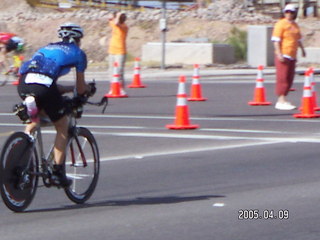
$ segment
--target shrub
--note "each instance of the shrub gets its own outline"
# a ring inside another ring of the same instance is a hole
[[[227,43],[234,47],[235,51],[235,56],[237,60],[245,60],[247,56],[247,32],[241,30],[236,27],[233,27],[230,32],[230,34],[227,40]]]

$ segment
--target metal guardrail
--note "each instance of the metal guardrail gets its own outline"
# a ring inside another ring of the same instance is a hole
[[[63,8],[66,9],[84,8],[89,7],[95,8],[110,9],[133,10],[143,11],[147,8],[160,8],[162,7],[143,6],[139,5],[139,0],[25,0],[31,5],[37,7]],[[179,3],[180,1],[193,3],[193,0],[180,0],[173,1],[167,0],[167,4],[169,2],[175,3]],[[191,6],[185,6],[182,3],[179,10],[184,10]],[[163,0],[157,0],[157,1],[161,2]]]
[[[255,4],[257,7],[258,5],[260,9],[268,9],[268,6],[272,5],[274,6],[278,6],[280,10],[284,8],[285,5],[289,3],[294,4],[298,7],[298,17],[304,17],[312,15],[315,17],[320,15],[320,0],[248,0]]]

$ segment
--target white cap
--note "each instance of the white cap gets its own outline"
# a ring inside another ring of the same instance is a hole
[[[283,12],[289,11],[296,12],[296,6],[293,4],[287,4],[283,10]]]

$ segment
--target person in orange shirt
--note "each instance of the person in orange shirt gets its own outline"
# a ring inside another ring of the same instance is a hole
[[[118,62],[119,72],[119,79],[120,83],[122,86],[122,91],[124,91],[123,88],[125,87],[124,70],[126,59],[127,50],[126,47],[126,40],[128,32],[128,27],[125,22],[126,21],[126,17],[125,13],[121,12],[116,13],[112,14],[109,17],[109,24],[112,30],[112,32],[109,44],[109,66],[110,76],[112,80],[114,62]]]
[[[276,84],[275,91],[278,98],[275,108],[281,110],[292,110],[296,108],[296,107],[286,100],[286,98],[293,83],[295,72],[296,61],[297,53],[298,48],[300,47],[302,51],[302,56],[305,57],[305,51],[302,42],[302,38],[299,26],[295,21],[297,13],[295,5],[291,4],[287,4],[283,10],[284,18],[278,21],[275,25],[271,39],[274,43],[275,55],[276,77]]]

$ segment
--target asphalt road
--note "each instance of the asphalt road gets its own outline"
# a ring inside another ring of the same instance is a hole
[[[256,76],[205,76],[201,79],[203,95],[209,99],[204,102],[188,102],[191,123],[201,125],[197,130],[167,130],[164,125],[173,123],[177,89],[177,76],[169,75],[162,79],[149,77],[144,79],[147,89],[128,89],[129,99],[111,99],[106,112],[103,116],[98,108],[88,105],[80,122],[94,133],[100,147],[101,163],[101,174],[97,188],[91,199],[85,205],[75,205],[67,199],[62,190],[39,188],[34,200],[25,213],[18,214],[10,212],[0,201],[0,240],[62,239],[129,240],[196,240],[284,240],[310,240],[319,238],[320,162],[320,142],[319,119],[296,119],[291,115],[300,111],[280,111],[271,106],[250,106],[246,103],[252,99]],[[0,87],[0,146],[11,132],[24,129],[18,120],[10,113],[12,105],[18,101],[15,86]],[[302,94],[303,78],[296,75],[295,91],[290,93],[289,98],[292,103],[300,105]],[[97,79],[98,93],[93,97],[96,101],[107,92],[109,87],[102,74],[90,74]],[[273,82],[274,76],[266,76],[265,86],[268,100],[274,103]],[[53,136],[51,129],[44,129],[48,143]],[[190,76],[185,89],[189,92]]]

